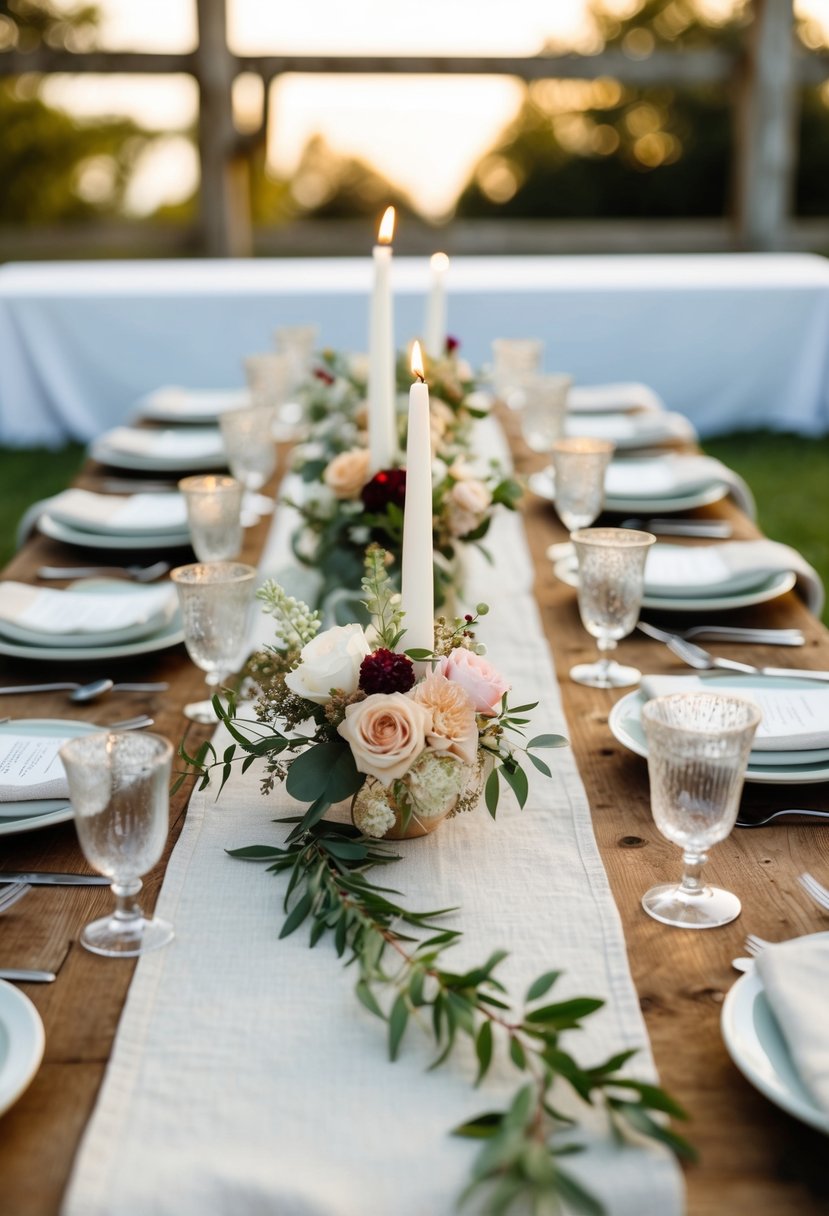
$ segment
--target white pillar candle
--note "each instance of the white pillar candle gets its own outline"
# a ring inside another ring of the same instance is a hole
[[[423,377],[422,358],[419,343],[415,342],[412,353],[412,371],[418,378],[410,388],[406,461],[406,482],[402,558],[402,607],[405,613],[404,623],[406,631],[403,641],[403,648],[433,650],[434,640],[433,508],[432,493],[432,465],[429,392]],[[417,668],[420,673],[425,669],[425,665]]]
[[[444,354],[446,341],[446,303],[445,278],[449,265],[449,258],[443,253],[435,253],[430,259],[431,279],[425,322],[425,349],[431,358],[438,359]]]
[[[370,314],[369,355],[369,439],[371,472],[375,473],[392,465],[397,450],[396,431],[396,412],[395,359],[391,286],[392,242],[395,214],[393,207],[387,207],[380,225],[377,244],[373,249],[373,285]]]

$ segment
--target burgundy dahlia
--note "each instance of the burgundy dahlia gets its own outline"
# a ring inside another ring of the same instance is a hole
[[[389,694],[397,692],[405,693],[415,684],[415,675],[413,663],[407,656],[381,648],[364,658],[360,666],[359,687],[369,695],[376,693]]]
[[[451,336],[447,336],[446,341],[446,351],[448,355],[452,354],[460,347],[460,341],[456,338]]]
[[[317,366],[313,371],[314,376],[328,386],[333,385],[335,381],[335,377],[325,369]]]
[[[406,469],[393,468],[379,471],[364,487],[361,494],[361,499],[366,510],[372,514],[382,514],[388,505],[393,503],[402,509],[405,504],[406,482]]]

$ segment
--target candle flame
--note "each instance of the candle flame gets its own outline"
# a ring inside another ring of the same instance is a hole
[[[438,252],[433,254],[430,260],[430,265],[433,272],[440,273],[447,271],[449,266],[449,257],[444,253]]]
[[[378,243],[382,245],[390,245],[393,239],[395,224],[395,207],[390,205],[386,209],[380,223],[378,235]]]
[[[423,359],[419,341],[414,341],[412,348],[411,359],[411,369],[412,373],[419,381],[423,382],[425,380]]]

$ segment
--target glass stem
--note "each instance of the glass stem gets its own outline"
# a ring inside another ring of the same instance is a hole
[[[598,664],[600,678],[607,679],[607,675],[612,665],[612,660],[606,652],[611,652],[616,649],[617,643],[615,639],[603,635],[597,638],[597,647],[600,653]]]
[[[705,887],[701,880],[701,871],[708,858],[706,853],[694,853],[686,851],[683,854],[683,874],[679,889],[680,896],[689,898],[698,897],[704,893]]]
[[[114,881],[111,885],[116,905],[112,916],[127,931],[143,919],[143,913],[135,897],[141,889],[142,883],[140,879],[135,879],[131,882],[121,883]]]

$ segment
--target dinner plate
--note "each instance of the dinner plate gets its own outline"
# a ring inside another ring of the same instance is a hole
[[[23,800],[0,803],[0,836],[16,834],[66,822],[74,817],[68,798],[56,799]],[[94,724],[72,719],[13,719],[7,722],[0,723],[0,732],[37,737],[72,737],[99,732],[104,728]]]
[[[176,531],[121,534],[87,531],[58,520],[47,512],[40,514],[37,523],[38,529],[46,536],[68,544],[97,549],[116,550],[143,550],[168,549],[190,545],[190,535],[188,529]]]
[[[44,1053],[45,1037],[42,1021],[35,1007],[29,998],[11,983],[0,980],[0,1115],[11,1107],[28,1086],[38,1070]]]
[[[750,754],[745,781],[761,784],[811,784],[829,781],[829,759],[817,759],[826,755],[821,749],[817,754],[810,751],[788,751],[789,762],[781,764],[768,763],[766,758],[771,753],[765,753],[763,763],[755,763],[755,753]],[[637,755],[647,759],[648,747],[641,721],[641,709],[647,700],[641,690],[637,689],[627,694],[614,704],[608,718],[609,727],[616,740]],[[826,688],[825,683],[807,681],[797,677],[753,676],[741,677],[747,688],[801,689],[805,686]],[[721,674],[701,675],[706,683],[716,684],[727,680],[731,692],[735,691],[733,685],[734,677]]]
[[[176,645],[183,641],[180,612],[176,612],[161,628],[146,636],[132,641],[82,646],[48,646],[10,641],[0,636],[0,655],[53,662],[78,660],[91,661],[99,659],[115,659],[156,652]]]
[[[48,649],[51,654],[56,648],[75,650],[92,646],[113,645],[145,638],[156,633],[171,621],[176,614],[176,597],[171,586],[171,594],[165,607],[140,622],[118,629],[103,632],[87,631],[82,633],[60,634],[34,630],[0,619],[0,639]],[[78,580],[66,589],[69,594],[74,593],[116,595],[127,597],[139,593],[144,589],[122,579],[101,579]]]
[[[124,451],[110,447],[103,439],[92,444],[90,454],[93,459],[108,466],[134,471],[163,473],[170,472],[188,472],[209,471],[227,468],[227,461],[223,452],[219,451],[188,456],[166,457],[162,455],[146,455],[141,453]]]
[[[724,481],[715,481],[694,491],[679,495],[661,495],[639,498],[616,496],[605,497],[604,508],[608,512],[625,515],[657,513],[661,515],[671,514],[713,504],[727,497],[731,487]],[[529,487],[534,493],[550,502],[554,502],[554,491],[552,479],[547,471],[533,473],[528,480]]]
[[[216,424],[221,414],[251,405],[250,389],[241,388],[232,390],[160,390],[140,400],[137,408],[138,416],[145,419],[164,423],[202,425]]]
[[[825,1133],[829,1133],[829,1115],[819,1107],[800,1079],[777,1021],[766,997],[761,978],[753,967],[733,984],[724,1001],[721,1016],[721,1030],[726,1048],[732,1060],[748,1081],[773,1103],[803,1122]],[[823,937],[827,934],[817,934],[812,936]]]
[[[643,595],[642,608],[664,611],[691,612],[720,612],[760,604],[772,600],[793,589],[797,580],[794,572],[780,571],[769,575],[754,587],[744,591],[726,594],[692,597]],[[574,588],[578,588],[578,568],[575,553],[553,560],[553,572],[561,581]]]

